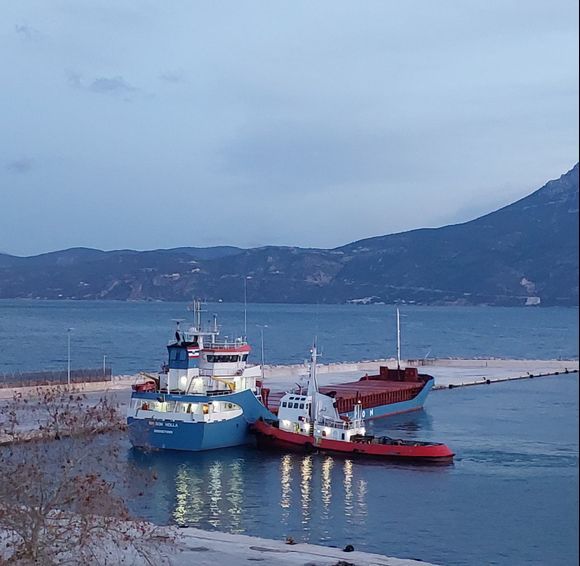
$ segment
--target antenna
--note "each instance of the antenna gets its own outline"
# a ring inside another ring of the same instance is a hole
[[[196,330],[199,332],[201,331],[201,322],[202,304],[201,299],[197,299],[193,298],[191,306],[188,306],[188,310],[193,311],[193,324]]]
[[[244,339],[246,339],[247,335],[247,276],[244,276]]]
[[[201,325],[202,327],[201,318],[202,311],[201,304],[201,300],[197,299],[194,304],[196,321],[196,327],[198,331],[201,331]]]
[[[307,395],[311,397],[310,406],[310,413],[309,417],[313,422],[316,420],[317,412],[317,408],[316,406],[317,402],[316,395],[318,391],[317,383],[316,379],[317,359],[317,354],[316,337],[311,351],[311,359],[309,379],[308,386]]]
[[[397,330],[397,369],[400,370],[401,360],[401,346],[400,323],[400,312],[398,306],[396,310]]]

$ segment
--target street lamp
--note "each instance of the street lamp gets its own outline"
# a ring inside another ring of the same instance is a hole
[[[67,353],[68,351],[67,360],[67,382],[69,388],[71,384],[71,333],[73,329],[74,328],[68,328],[67,331]]]

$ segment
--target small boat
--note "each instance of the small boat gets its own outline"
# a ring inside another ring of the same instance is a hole
[[[440,443],[377,437],[366,434],[361,402],[354,403],[353,418],[340,415],[335,405],[335,399],[318,391],[316,375],[317,351],[314,345],[312,352],[307,390],[306,394],[287,393],[282,397],[276,420],[259,418],[251,427],[257,439],[258,448],[272,448],[306,452],[317,451],[419,463],[448,463],[452,461],[454,454],[445,444]]]

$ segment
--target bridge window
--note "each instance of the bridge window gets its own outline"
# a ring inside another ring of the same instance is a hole
[[[241,358],[237,355],[213,355],[209,354],[211,355],[207,355],[207,363],[227,363],[238,362]]]
[[[171,348],[169,353],[169,357],[170,361],[183,361],[187,360],[187,352],[185,349],[177,348]]]

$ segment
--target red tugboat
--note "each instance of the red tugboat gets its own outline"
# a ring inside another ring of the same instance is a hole
[[[316,451],[371,457],[404,462],[427,463],[450,463],[453,459],[454,454],[444,443],[422,442],[367,435],[365,431],[361,402],[355,404],[352,419],[340,416],[335,405],[335,399],[319,392],[316,377],[316,365],[317,353],[315,345],[312,351],[307,394],[303,395],[291,393],[285,394],[281,400],[277,421],[258,420],[251,426],[260,448],[274,448],[305,452]]]

